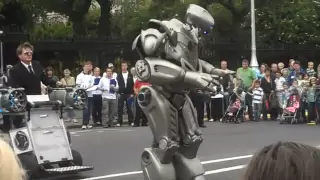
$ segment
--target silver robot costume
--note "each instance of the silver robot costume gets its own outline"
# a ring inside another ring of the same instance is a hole
[[[198,54],[199,34],[211,29],[214,24],[214,20],[208,11],[199,6],[191,4],[187,9],[186,18],[186,24],[176,19],[172,19],[168,21],[162,21],[151,19],[146,30],[142,30],[133,43],[133,49],[138,51],[142,59],[135,63],[135,73],[139,80],[151,83],[153,86],[146,86],[142,87],[138,96],[138,102],[142,110],[146,116],[153,134],[154,142],[151,148],[146,148],[142,154],[142,168],[146,180],[204,180],[204,170],[200,161],[197,156],[198,149],[203,140],[201,132],[198,125],[197,114],[191,101],[187,94],[189,90],[201,90],[214,92],[214,86],[220,85],[216,78],[225,73],[231,73],[216,68],[210,64],[202,60],[198,59]]]

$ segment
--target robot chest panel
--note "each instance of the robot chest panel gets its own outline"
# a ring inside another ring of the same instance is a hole
[[[172,47],[172,46],[167,50],[168,57],[178,60],[179,60],[182,58],[189,62],[195,68],[197,68],[198,62],[198,44],[195,43],[189,40],[190,41],[179,41],[177,45],[177,46]]]

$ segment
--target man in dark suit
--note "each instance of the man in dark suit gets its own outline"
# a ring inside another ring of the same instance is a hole
[[[132,108],[134,93],[134,83],[132,74],[128,72],[128,63],[123,61],[121,64],[121,68],[122,72],[121,73],[117,75],[117,79],[119,87],[118,94],[119,94],[118,105],[118,119],[117,126],[122,126],[123,118],[123,111],[124,103],[126,103],[127,107],[128,115],[128,119],[129,125],[134,126],[133,121],[133,115]]]
[[[10,73],[10,78],[9,85],[14,88],[24,88],[27,95],[40,95],[41,93],[41,81],[43,69],[39,62],[33,61],[32,60],[33,50],[34,50],[32,45],[28,43],[24,43],[19,46],[18,47],[16,53],[20,60],[11,70]]]
[[[33,47],[30,43],[26,42],[18,46],[16,53],[20,61],[15,65],[13,67],[10,71],[9,78],[9,86],[13,87],[14,88],[22,88],[26,89],[24,90],[27,95],[40,95],[41,93],[41,83],[42,71],[43,69],[39,62],[33,61],[32,62],[32,57],[34,48]],[[4,131],[6,131],[10,130],[11,126],[11,124],[8,116],[4,116]],[[22,122],[22,118],[18,116],[17,117],[13,119],[13,123],[17,129],[18,128],[21,127]]]

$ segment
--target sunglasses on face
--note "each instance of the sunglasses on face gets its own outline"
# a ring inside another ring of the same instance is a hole
[[[30,56],[33,55],[33,52],[25,52],[22,54]]]

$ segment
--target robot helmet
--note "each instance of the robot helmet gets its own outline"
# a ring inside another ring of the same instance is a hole
[[[186,22],[189,24],[201,29],[201,30],[206,31],[210,30],[212,29],[214,24],[214,20],[210,13],[205,9],[199,6],[194,4],[190,4],[187,10],[186,17]]]

